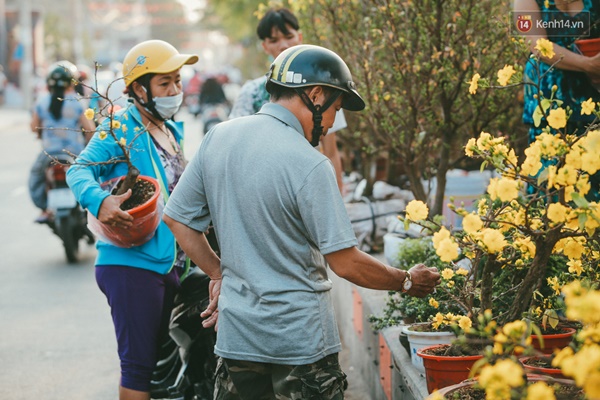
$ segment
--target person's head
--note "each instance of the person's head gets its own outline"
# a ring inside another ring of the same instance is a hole
[[[267,76],[266,88],[271,96],[271,101],[276,102],[292,99],[298,96],[307,110],[312,114],[312,130],[310,141],[313,146],[318,145],[320,138],[333,124],[336,111],[342,108],[351,111],[359,111],[364,109],[365,102],[356,90],[350,71],[345,63],[336,53],[323,47],[311,45],[299,45],[282,52],[274,61]]]
[[[170,44],[161,40],[148,40],[133,47],[125,56],[122,68],[126,91],[134,100],[139,105],[149,111],[153,117],[159,120],[165,120],[171,118],[178,110],[183,100],[183,93],[180,70],[183,65],[196,63],[198,59],[197,55],[181,54]]]
[[[297,18],[291,11],[285,8],[278,8],[276,9],[270,9],[261,19],[257,27],[257,35],[261,40],[264,51],[269,55],[275,58],[283,51],[290,47],[298,45],[302,43],[302,35]]]
[[[47,87],[51,95],[51,100],[49,110],[55,119],[60,119],[62,115],[62,108],[64,95],[69,89],[73,87],[79,77],[77,68],[73,63],[63,60],[52,64],[49,68],[49,72],[46,79]]]

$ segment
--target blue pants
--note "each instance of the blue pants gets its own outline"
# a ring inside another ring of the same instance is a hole
[[[98,285],[107,298],[110,307],[118,345],[118,350],[121,366],[121,386],[128,389],[145,392],[149,392],[152,374],[157,362],[158,351],[168,332],[168,326],[175,296],[180,287],[179,278],[174,267],[170,273],[163,275],[145,269],[123,266],[103,266],[97,265],[95,271]]]

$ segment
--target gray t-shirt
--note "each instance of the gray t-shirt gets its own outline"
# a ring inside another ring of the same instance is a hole
[[[342,349],[333,309],[326,263],[322,255],[358,245],[336,182],[333,166],[325,156],[312,147],[304,137],[300,123],[292,113],[280,105],[269,103],[264,105],[258,114],[221,123],[208,133],[168,201],[165,212],[170,217],[198,231],[205,231],[212,218],[221,251],[222,287],[219,302],[219,330],[215,351],[217,355],[232,359],[291,365],[309,364]]]

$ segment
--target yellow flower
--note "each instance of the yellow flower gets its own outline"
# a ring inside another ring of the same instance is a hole
[[[478,231],[483,227],[483,223],[478,215],[474,214],[471,213],[464,217],[462,223],[464,231],[470,234],[472,234]]]
[[[466,331],[471,328],[472,324],[472,323],[471,319],[466,316],[461,316],[458,323],[459,327],[464,331]]]
[[[114,129],[119,129],[121,126],[121,122],[116,120],[113,120],[111,124],[111,127]]]
[[[434,329],[438,329],[444,322],[444,315],[438,312],[434,317],[432,322],[432,326]]]
[[[89,108],[85,110],[84,114],[85,118],[89,120],[93,120],[94,118],[95,113],[93,109]]]
[[[500,231],[491,228],[487,228],[482,231],[482,243],[486,246],[488,253],[492,254],[501,252],[508,244],[503,235]]]
[[[451,262],[459,256],[458,248],[458,244],[450,238],[445,239],[441,240],[436,248],[436,253],[440,258],[444,262]]]
[[[437,248],[442,240],[450,238],[450,233],[445,227],[441,227],[441,229],[433,234],[432,241],[435,249],[436,248]]]
[[[535,49],[539,51],[541,55],[542,56],[550,59],[553,58],[555,54],[553,48],[553,43],[547,39],[541,38],[536,41],[536,44]]]
[[[559,108],[551,110],[547,118],[547,121],[550,126],[555,129],[560,129],[565,127],[567,121],[566,112],[563,108],[559,107]]]
[[[547,215],[550,220],[556,224],[562,223],[566,221],[568,214],[569,209],[563,205],[559,203],[553,203],[548,206],[548,210]]]
[[[433,298],[430,298],[429,300],[429,304],[433,307],[437,309],[439,307],[439,303]]]
[[[539,381],[527,387],[527,395],[526,400],[555,400],[554,391],[551,387],[548,386],[545,382]]]
[[[475,73],[472,78],[472,80],[468,83],[470,83],[469,92],[471,95],[476,94],[476,92],[478,88],[478,83],[480,78],[480,74],[476,73]]]
[[[479,382],[482,387],[486,389],[486,398],[494,398],[498,399],[503,397],[495,397],[499,392],[509,395],[503,398],[510,398],[510,388],[518,387],[524,385],[523,374],[523,370],[520,365],[509,359],[501,359],[494,366],[488,365],[483,368],[479,377]]]
[[[496,193],[498,198],[502,201],[507,202],[517,198],[518,196],[519,182],[515,180],[508,178],[502,178],[497,182],[496,189]]]
[[[406,215],[408,220],[417,221],[426,219],[429,212],[427,205],[421,201],[417,200],[412,200],[406,207]]]
[[[554,290],[555,294],[559,295],[561,290],[561,287],[558,281],[558,278],[556,277],[551,277],[553,278],[548,277],[547,280],[548,285]]]
[[[126,140],[125,138],[121,138],[119,141],[119,143],[121,146],[125,146],[126,144]]]
[[[469,157],[474,157],[473,148],[476,148],[476,139],[474,138],[470,138],[467,143],[465,147],[465,154]]]
[[[497,74],[498,78],[498,83],[502,86],[506,86],[508,83],[510,79],[515,73],[516,72],[513,67],[512,65],[505,65],[503,69],[499,70]]]
[[[568,270],[570,273],[575,273],[578,277],[583,271],[582,262],[579,260],[572,260],[566,263],[569,267]]]
[[[98,135],[100,140],[105,140],[107,136],[107,132],[105,131],[100,131]]]
[[[459,268],[456,272],[457,275],[461,275],[464,276],[468,275],[469,271],[463,268]]]
[[[442,278],[446,280],[452,279],[453,275],[454,277],[454,272],[453,270],[449,268],[445,268],[441,273]]]
[[[453,288],[455,286],[455,282],[453,281],[448,281],[446,284],[447,287],[449,288]]]
[[[592,98],[587,99],[589,100],[584,101],[581,105],[581,115],[591,115],[591,113],[595,110],[596,104],[592,99]]]

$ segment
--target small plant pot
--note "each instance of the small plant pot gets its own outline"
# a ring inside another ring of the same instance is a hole
[[[418,350],[429,346],[441,344],[449,344],[457,337],[453,332],[437,331],[420,331],[412,329],[420,324],[413,324],[402,328],[402,332],[407,335],[410,350],[409,351],[411,358],[411,362],[417,370],[424,373],[425,369],[422,358],[417,355]]]
[[[554,334],[543,334],[542,337],[543,343],[540,343],[539,336],[531,334],[532,345],[536,350],[540,351],[545,354],[552,354],[555,349],[561,349],[568,346],[572,340],[573,337],[576,332],[575,328],[563,328],[563,332]]]
[[[546,375],[550,376],[554,378],[563,379],[569,379],[563,375],[560,368],[538,366],[529,364],[530,362],[541,361],[548,361],[549,365],[549,357],[532,356],[530,357],[523,357],[519,359],[524,368],[526,373],[531,374]]]
[[[134,217],[133,225],[129,228],[124,228],[108,225],[101,222],[90,213],[88,213],[88,223],[90,230],[104,241],[112,244],[116,246],[125,248],[142,245],[152,238],[161,220],[163,206],[160,194],[160,187],[157,180],[148,176],[139,176],[138,178],[152,183],[155,189],[154,193],[149,200],[143,204],[125,211]],[[109,190],[123,177],[118,177],[105,182],[101,185],[105,190]]]
[[[600,52],[600,38],[596,38],[594,39],[585,39],[574,41],[577,47],[582,54],[588,57],[592,57]]]
[[[428,350],[447,345],[436,345],[423,348],[417,351],[417,355],[422,358],[425,369],[427,389],[430,394],[435,390],[456,384],[468,379],[472,368],[476,361],[482,358],[482,355],[464,356],[443,356],[427,354]]]

